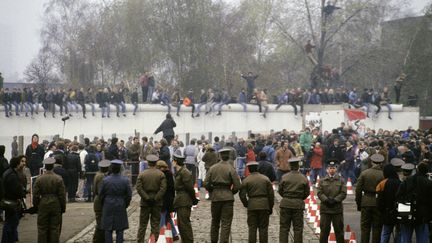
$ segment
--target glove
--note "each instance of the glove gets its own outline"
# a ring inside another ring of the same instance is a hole
[[[248,206],[248,202],[244,202],[246,203],[243,203],[243,205],[246,209]]]
[[[200,200],[196,198],[193,198],[192,200],[192,204],[195,205],[197,205],[198,204]]]
[[[328,202],[329,206],[332,207],[337,203],[335,200],[336,199],[330,198],[329,197]]]
[[[272,207],[269,211],[269,215],[270,215],[274,212],[273,211]]]

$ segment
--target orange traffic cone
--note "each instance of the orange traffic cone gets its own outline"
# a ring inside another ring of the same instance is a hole
[[[351,232],[350,225],[348,225],[347,224],[346,229],[344,233],[344,239],[345,243],[349,243],[351,236]]]
[[[314,233],[319,235],[321,233],[320,228],[320,220],[318,219],[316,223],[315,231],[316,232]]]
[[[320,177],[318,174],[315,186],[317,189],[320,181]]]
[[[356,239],[355,232],[352,232],[351,235],[351,239],[350,237],[349,243],[356,243]]]
[[[347,185],[347,193],[348,195],[352,195],[353,194],[353,190],[352,183],[350,178],[348,178]]]
[[[336,240],[336,236],[334,230],[333,225],[331,225],[331,229],[328,239],[328,243],[334,243],[338,242]]]
[[[155,237],[154,234],[151,234],[149,239],[149,243],[156,243]]]
[[[171,224],[168,223],[166,227],[164,236],[165,238],[165,242],[168,243],[173,243],[173,236],[172,231]]]

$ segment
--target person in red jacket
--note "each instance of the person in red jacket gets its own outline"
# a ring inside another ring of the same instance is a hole
[[[311,179],[314,184],[316,181],[317,175],[323,176],[321,172],[323,167],[323,150],[319,142],[316,142],[314,147],[313,145],[312,148],[313,153],[311,159],[311,166],[310,164],[311,170]]]
[[[254,152],[254,148],[252,144],[250,142],[247,146],[246,161],[246,165],[250,162],[255,162],[256,160],[256,156]],[[246,178],[250,173],[248,167],[246,167],[244,175],[245,175]]]

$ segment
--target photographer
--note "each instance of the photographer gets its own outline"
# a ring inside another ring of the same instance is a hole
[[[19,224],[20,219],[22,216],[22,207],[21,200],[25,197],[26,193],[25,188],[22,184],[18,172],[24,168],[26,164],[26,160],[23,156],[21,160],[20,157],[15,157],[10,160],[10,167],[4,172],[3,177],[3,184],[4,196],[2,202],[8,201],[13,203],[10,208],[3,208],[5,211],[5,220],[3,228],[2,241],[0,242],[18,242],[18,233],[17,229]]]
[[[432,197],[429,196],[432,194],[432,181],[429,180],[427,176],[428,170],[428,165],[422,162],[417,167],[417,174],[408,177],[401,185],[396,195],[398,202],[407,204],[409,203],[411,207],[410,215],[407,217],[403,217],[401,223],[401,242],[411,242],[412,234],[415,229],[417,242],[428,242],[429,232],[428,223],[431,219],[431,213]]]

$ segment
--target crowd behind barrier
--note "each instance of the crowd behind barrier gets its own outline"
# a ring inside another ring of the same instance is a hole
[[[74,202],[77,198],[82,198],[89,202],[94,201],[93,188],[93,180],[98,167],[96,162],[104,160],[121,160],[128,166],[132,183],[136,183],[136,178],[140,172],[148,167],[146,161],[147,155],[154,154],[165,161],[172,173],[176,173],[172,166],[173,155],[179,150],[185,157],[185,165],[191,172],[195,181],[201,186],[209,168],[220,160],[218,151],[225,147],[232,150],[230,158],[240,178],[244,179],[250,174],[246,166],[250,162],[257,161],[265,163],[259,167],[260,172],[265,175],[273,182],[282,180],[282,176],[288,173],[290,168],[285,166],[290,158],[301,158],[300,171],[305,175],[310,175],[311,183],[315,183],[319,174],[322,179],[326,175],[325,170],[330,161],[338,163],[337,171],[345,181],[351,180],[355,186],[362,172],[372,167],[371,155],[380,154],[384,157],[383,166],[390,165],[393,159],[399,158],[406,164],[411,164],[414,168],[422,164],[426,166],[429,177],[432,170],[432,129],[422,130],[389,131],[384,129],[375,130],[367,129],[365,133],[360,133],[342,122],[340,127],[334,129],[330,132],[321,132],[319,128],[309,127],[297,132],[285,130],[263,134],[250,133],[248,137],[242,138],[231,135],[224,137],[215,136],[210,142],[204,135],[198,139],[193,137],[187,145],[175,135],[169,144],[165,138],[157,141],[152,138],[144,137],[140,138],[131,136],[126,139],[111,138],[107,140],[96,138],[92,140],[85,138],[83,143],[79,143],[76,138],[72,141],[68,139],[58,138],[54,141],[45,141],[41,144],[36,133],[32,137],[32,141],[25,150],[24,160],[32,176],[39,176],[44,158],[55,157],[55,172],[61,176],[65,185],[68,202]],[[424,209],[426,214],[424,223],[431,219],[431,209]],[[18,155],[17,146],[12,144],[13,161]],[[401,177],[403,181],[419,172],[413,169],[411,173]],[[84,188],[79,188],[80,180],[84,181]],[[426,234],[426,229],[422,229],[421,234]],[[22,174],[22,167],[17,173]],[[413,223],[415,229],[418,222]],[[0,156],[4,159],[4,154]]]

